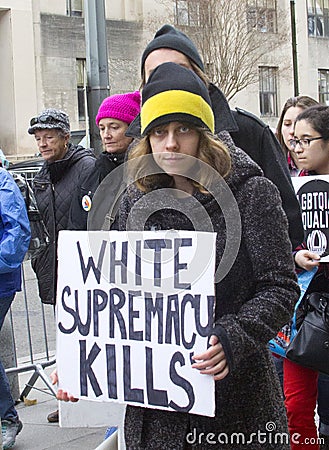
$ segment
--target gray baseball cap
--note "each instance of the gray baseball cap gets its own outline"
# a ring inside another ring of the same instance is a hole
[[[60,110],[50,108],[43,111],[37,116],[32,118],[30,121],[30,127],[28,130],[28,134],[35,134],[35,131],[39,129],[59,129],[63,131],[68,134],[70,133],[70,124],[68,115],[64,112]]]

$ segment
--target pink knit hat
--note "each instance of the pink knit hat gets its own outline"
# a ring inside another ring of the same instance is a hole
[[[140,111],[140,92],[138,91],[121,94],[118,94],[110,96],[104,99],[99,108],[98,113],[96,117],[96,123],[98,127],[99,121],[104,118],[111,118],[115,119],[120,120],[129,124],[133,121]]]

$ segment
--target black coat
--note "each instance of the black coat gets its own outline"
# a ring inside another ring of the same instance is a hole
[[[40,171],[35,177],[33,183],[33,189],[39,210],[48,232],[49,236],[49,246],[43,249],[32,258],[32,266],[36,272],[39,286],[39,294],[42,300],[46,303],[53,303],[56,296],[57,247],[57,243],[58,233],[60,230],[75,229],[70,223],[70,212],[78,187],[81,183],[82,176],[90,173],[94,166],[95,157],[93,151],[82,147],[69,144],[68,150],[63,159],[50,163],[45,161]],[[79,223],[79,217],[75,220]]]
[[[126,152],[120,153],[113,153],[103,152],[98,158],[95,163],[95,176],[94,175],[95,185],[96,190],[98,185],[102,182],[107,175],[124,162],[126,156]],[[89,177],[90,182],[93,182],[93,177]],[[96,174],[98,174],[98,178],[97,176]]]
[[[287,216],[289,225],[289,234],[293,250],[304,241],[304,232],[301,217],[300,207],[293,188],[287,163],[283,152],[278,141],[268,126],[255,116],[248,112],[238,108],[234,111],[231,111],[228,103],[223,94],[215,85],[211,84],[209,90],[215,117],[215,130],[221,139],[221,132],[225,131],[229,132],[236,146],[244,150],[261,168],[265,176],[273,182],[279,190],[281,196],[283,208]],[[136,137],[140,137],[140,118],[138,115],[128,129],[126,136]]]
[[[290,449],[285,411],[281,390],[267,343],[290,318],[299,293],[295,275],[290,243],[287,231],[287,220],[282,208],[279,193],[276,187],[262,175],[260,168],[243,152],[230,144],[228,133],[222,137],[230,148],[233,169],[227,183],[237,202],[242,228],[241,240],[238,246],[238,253],[226,275],[216,286],[215,326],[211,334],[217,335],[224,348],[230,369],[229,375],[223,380],[215,383],[216,415],[212,418],[192,414],[172,412],[129,406],[126,411],[125,436],[127,447],[135,450],[170,449],[174,450],[183,449],[186,435],[195,431],[201,438],[200,444],[191,447],[201,449],[259,450],[264,448],[269,449],[286,450]],[[134,185],[129,185],[121,203],[119,218],[119,229],[126,229],[129,213],[133,229],[193,229],[204,230],[205,214],[210,218],[214,230],[217,234],[216,245],[216,264],[222,263],[227,233],[232,233],[233,242],[236,230],[228,230],[222,211],[213,197],[199,192],[187,199],[168,198],[170,193],[155,190],[157,209],[155,213],[149,198]],[[254,437],[250,444],[234,443],[222,445],[216,440],[221,433],[229,439],[236,433],[242,433],[248,441],[252,433],[266,433],[273,424],[275,432],[285,434],[285,442],[268,439],[262,443]],[[216,445],[206,443],[207,434]]]
[[[94,196],[101,182],[113,171],[118,168],[124,161],[126,153],[114,154],[106,152],[102,152],[94,163],[93,170],[87,173],[83,177],[80,185],[74,198],[70,214],[70,223],[73,229],[80,230],[92,229],[97,230],[103,229],[103,226],[106,215],[110,208],[113,199],[110,195],[111,189],[115,189],[113,185],[114,181],[110,180],[106,180],[101,188],[104,190],[104,197],[99,190],[94,202]],[[90,212],[83,209],[82,204],[82,199],[87,194],[91,201],[91,208]],[[121,172],[119,176],[121,182]]]

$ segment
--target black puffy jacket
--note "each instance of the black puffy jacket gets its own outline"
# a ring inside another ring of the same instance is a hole
[[[69,144],[68,151],[63,159],[50,163],[45,161],[40,171],[35,177],[33,183],[33,188],[38,206],[49,235],[49,246],[40,250],[32,259],[32,266],[37,275],[39,288],[39,293],[41,300],[45,303],[55,304],[56,292],[57,252],[57,240],[59,230],[74,229],[69,223],[70,211],[79,187],[83,176],[85,176],[93,170],[95,158],[93,151],[82,147]],[[80,220],[76,218],[77,222]]]

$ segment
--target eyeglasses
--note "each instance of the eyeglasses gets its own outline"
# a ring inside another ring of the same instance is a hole
[[[304,149],[310,147],[310,142],[314,141],[315,140],[323,139],[324,138],[320,136],[318,137],[311,138],[293,139],[289,140],[289,143],[293,150],[294,149],[295,149],[297,145],[298,143],[300,147]]]
[[[39,116],[35,117],[30,120],[30,126],[33,126],[40,123],[49,124],[55,124],[59,123],[58,119],[56,119],[52,116],[48,115],[43,115],[45,116]]]

